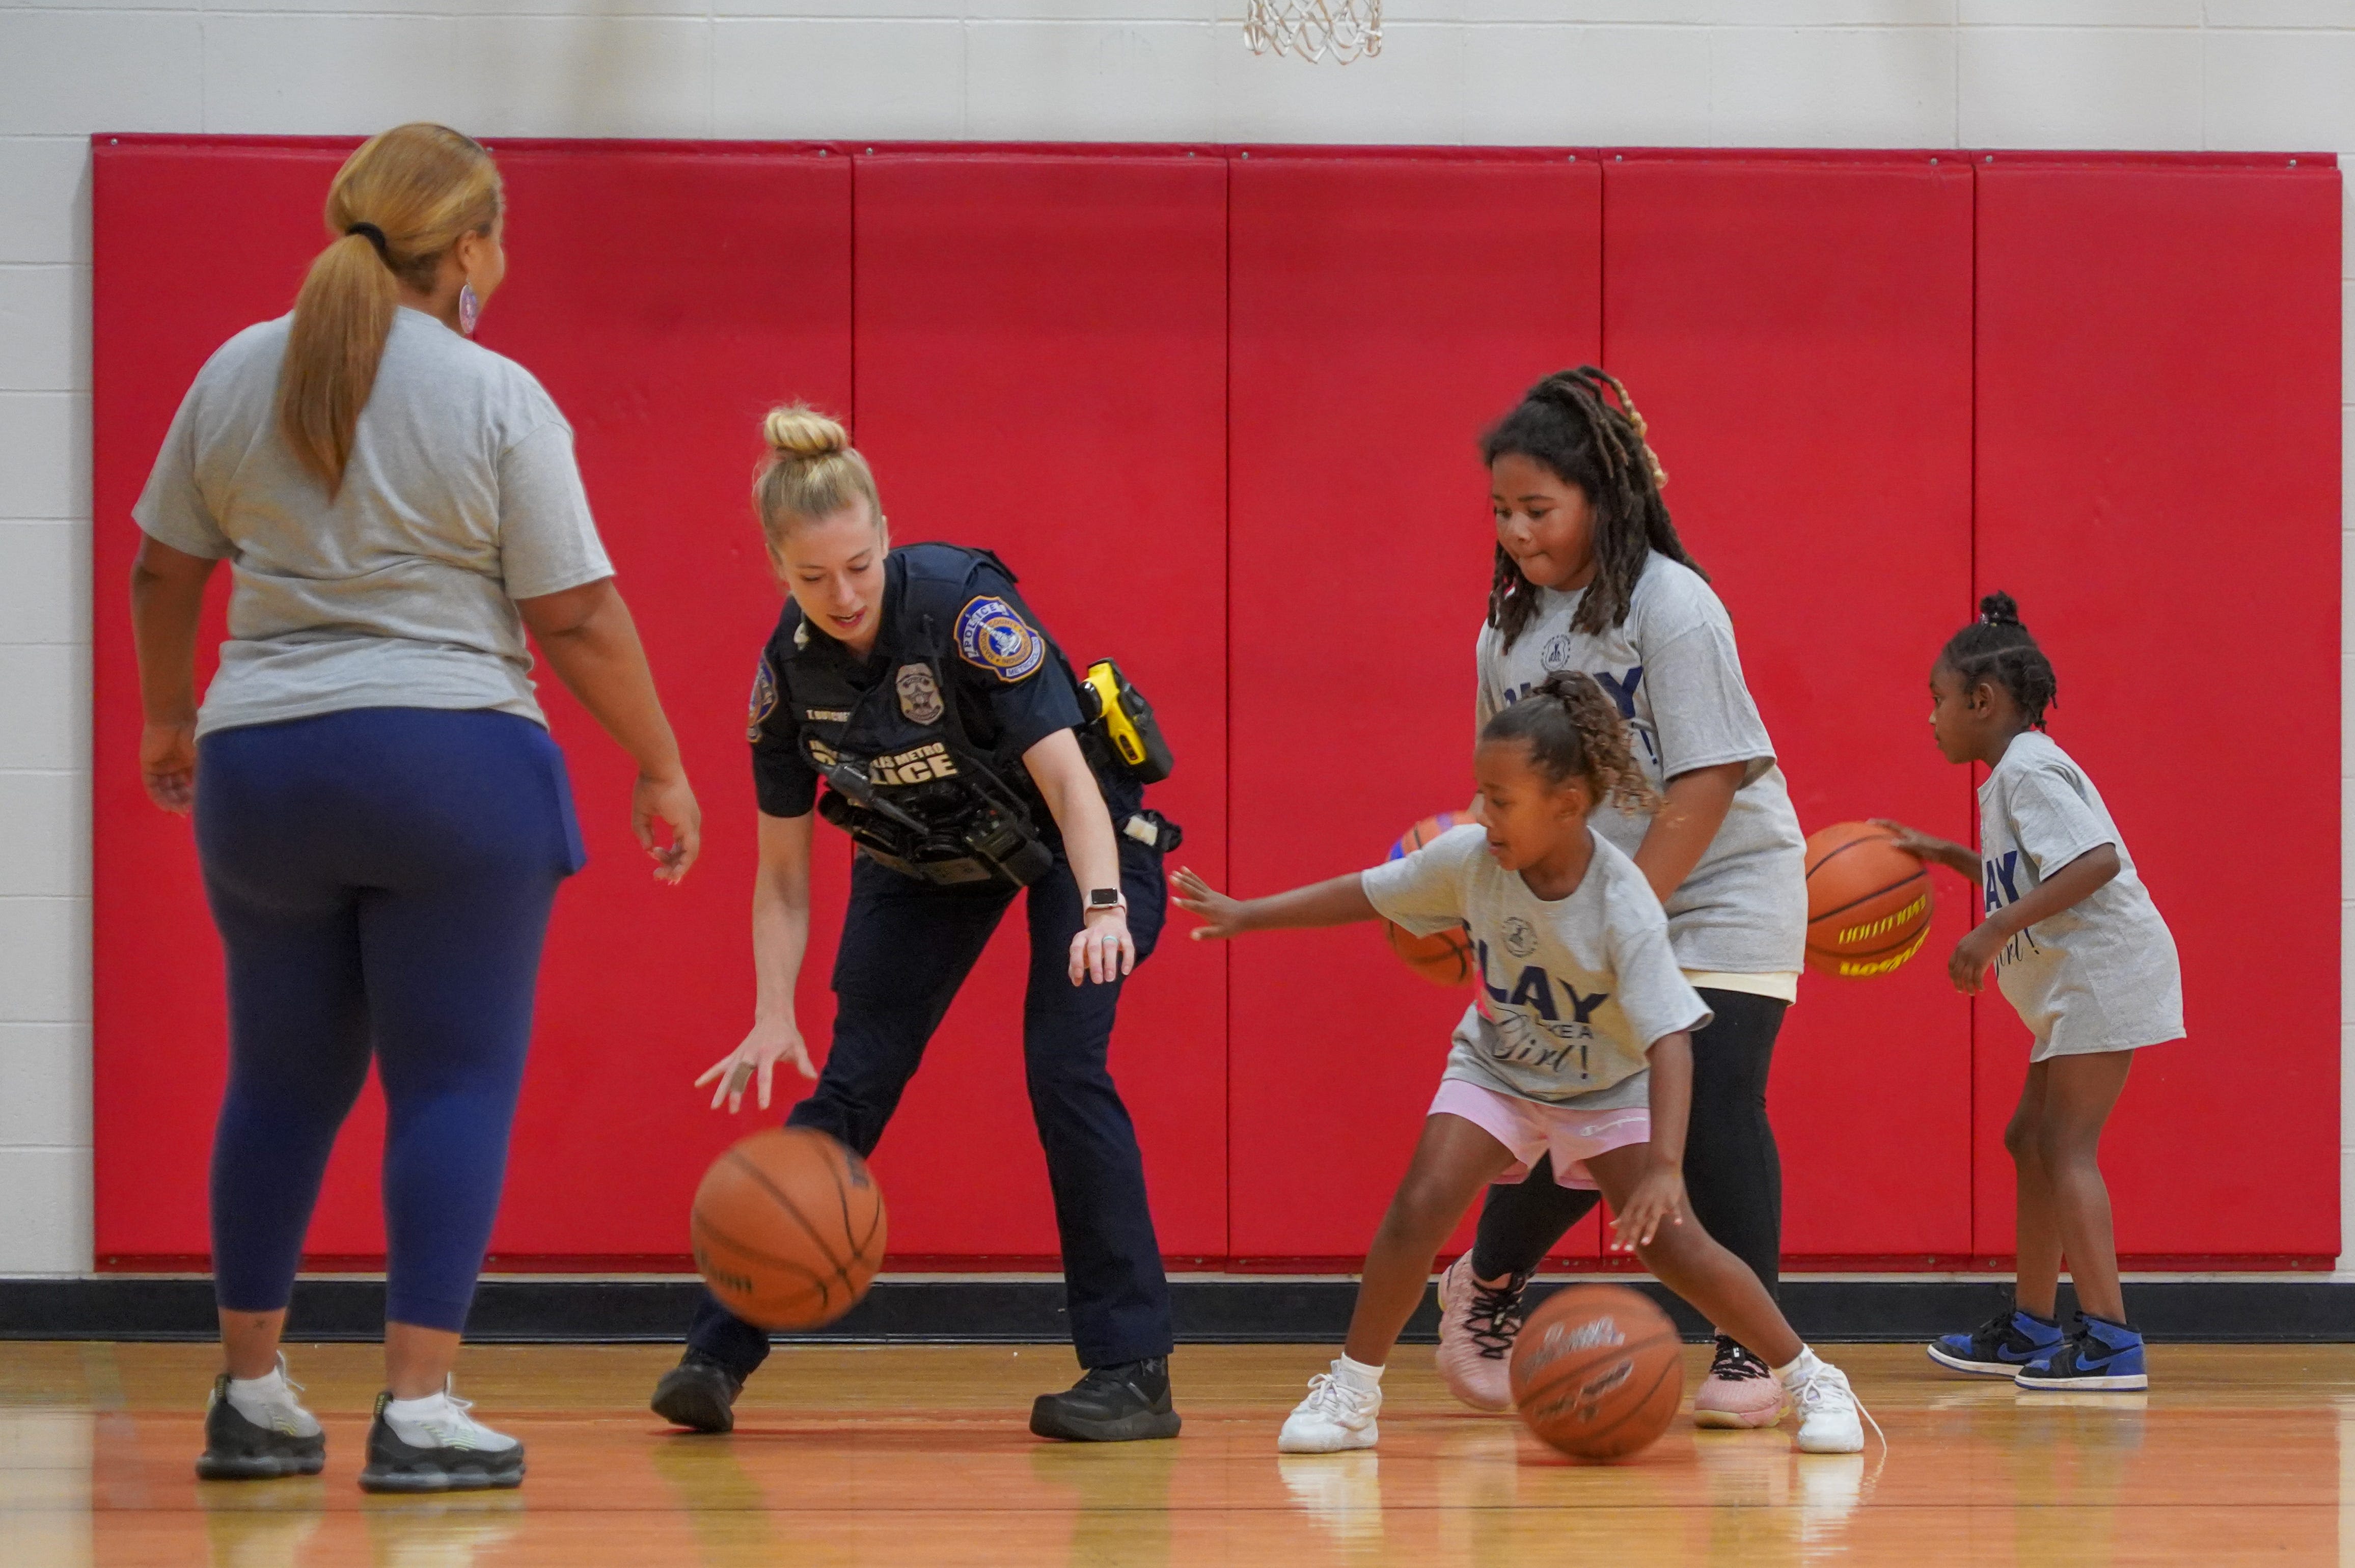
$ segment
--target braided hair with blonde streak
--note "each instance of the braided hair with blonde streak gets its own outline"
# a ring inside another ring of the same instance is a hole
[[[1610,803],[1631,814],[1656,811],[1660,798],[1635,760],[1630,731],[1615,703],[1591,676],[1580,671],[1561,671],[1547,676],[1527,696],[1491,717],[1482,732],[1483,741],[1521,740],[1529,746],[1533,764],[1556,786],[1576,778],[1587,784],[1596,805]]]
[[[1593,635],[1624,623],[1650,553],[1656,550],[1709,579],[1678,537],[1660,494],[1668,476],[1647,439],[1647,427],[1621,380],[1597,367],[1584,365],[1542,379],[1481,441],[1482,461],[1491,466],[1503,455],[1519,455],[1540,464],[1585,494],[1593,513],[1593,549],[1598,567],[1572,618],[1572,629]],[[1496,549],[1487,622],[1499,630],[1508,650],[1535,618],[1540,596],[1500,542]]]

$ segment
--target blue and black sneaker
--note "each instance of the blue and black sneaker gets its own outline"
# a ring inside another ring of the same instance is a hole
[[[2061,1349],[2068,1339],[2056,1321],[2017,1307],[1998,1315],[1971,1333],[1944,1335],[1925,1348],[1930,1358],[1939,1364],[1963,1372],[2010,1378],[2031,1361]]]
[[[2129,1392],[2147,1389],[2144,1343],[2139,1332],[2124,1323],[2083,1314],[2079,1331],[2059,1349],[2030,1361],[2014,1375],[2019,1388],[2047,1392]]]

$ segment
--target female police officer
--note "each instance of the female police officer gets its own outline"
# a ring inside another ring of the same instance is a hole
[[[760,816],[753,923],[756,1019],[744,1042],[699,1078],[734,1110],[750,1078],[769,1104],[773,1065],[783,1058],[819,1082],[787,1121],[828,1132],[864,1155],[874,1147],[938,1023],[1015,894],[1027,884],[1031,955],[1024,1037],[1028,1091],[1052,1185],[1076,1349],[1086,1373],[1073,1389],[1036,1401],[1030,1429],[1043,1436],[1105,1441],[1175,1436],[1166,1359],[1172,1343],[1168,1299],[1134,1130],[1105,1064],[1121,980],[1158,937],[1166,899],[1161,857],[1175,831],[1141,807],[1141,784],[1105,752],[1083,750],[1081,688],[993,555],[935,543],[892,550],[870,470],[835,421],[798,406],[773,411],[754,498],[773,569],[792,596],[760,662],[750,720]],[[813,808],[858,841],[848,911],[833,980],[838,1008],[824,1074],[815,1075],[794,1019],[794,993],[807,939]],[[767,1356],[767,1336],[704,1295],[682,1360],[657,1386],[652,1408],[677,1425],[727,1432],[741,1383]]]

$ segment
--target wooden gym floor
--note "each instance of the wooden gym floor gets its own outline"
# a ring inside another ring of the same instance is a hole
[[[1465,1412],[1439,1388],[1426,1346],[1401,1349],[1377,1453],[1279,1457],[1275,1427],[1327,1348],[1190,1347],[1174,1363],[1186,1431],[1177,1442],[1092,1447],[1039,1443],[1024,1430],[1028,1399],[1075,1376],[1068,1350],[1051,1346],[782,1349],[748,1390],[733,1438],[672,1436],[643,1403],[674,1347],[489,1347],[466,1351],[459,1390],[530,1445],[530,1478],[521,1491],[438,1499],[365,1498],[353,1482],[378,1364],[372,1346],[295,1347],[292,1366],[330,1433],[328,1472],[317,1479],[200,1486],[190,1475],[214,1351],[204,1346],[0,1343],[0,1563],[13,1568],[92,1564],[220,1568],[447,1568],[853,1564],[1456,1564],[1902,1563],[1906,1565],[2339,1563],[2345,1446],[2355,1444],[2355,1347],[2158,1347],[2153,1394],[2040,1398],[1935,1371],[1915,1346],[1832,1346],[1889,1435],[1860,1456],[1798,1456],[1785,1432],[1698,1433],[1683,1419],[1635,1463],[1575,1466],[1536,1445],[1511,1419]]]

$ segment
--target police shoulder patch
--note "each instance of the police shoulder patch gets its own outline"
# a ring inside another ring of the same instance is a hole
[[[748,741],[758,742],[762,737],[762,725],[778,706],[779,690],[765,652],[759,661],[749,703],[747,734]]]
[[[1046,650],[1043,637],[1004,599],[996,595],[980,595],[968,602],[957,616],[955,633],[959,654],[968,664],[993,673],[1008,684],[1026,679],[1043,664]]]

